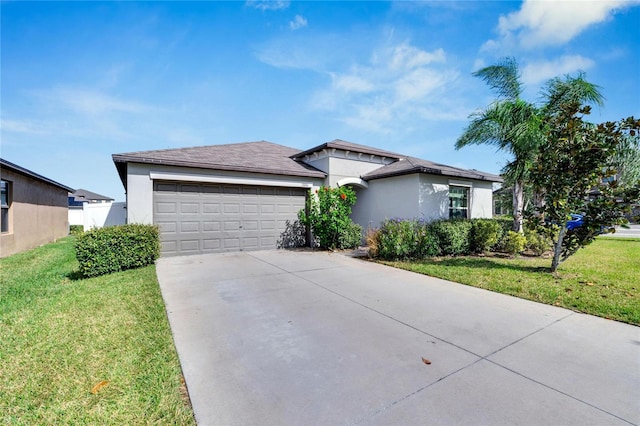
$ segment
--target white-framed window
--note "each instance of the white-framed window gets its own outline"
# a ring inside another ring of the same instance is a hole
[[[11,183],[8,181],[0,180],[0,206],[1,210],[0,219],[0,233],[8,233],[10,228],[9,217],[9,211],[11,203]]]
[[[469,192],[469,188],[463,187],[449,186],[449,218],[452,219],[464,218],[468,218]]]

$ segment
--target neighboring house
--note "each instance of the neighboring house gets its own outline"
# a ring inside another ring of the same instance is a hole
[[[82,189],[79,189],[69,194],[69,225],[82,225],[85,231],[94,228],[100,228],[106,226],[120,225],[126,223],[126,216],[125,203],[120,203],[114,202],[114,199]]]
[[[67,197],[69,192],[73,189],[3,159],[0,159],[0,179],[1,201],[0,234],[0,257],[6,256],[45,244],[67,235],[69,231]]]
[[[356,190],[358,198],[351,217],[365,228],[379,225],[382,220],[393,217],[434,219],[454,217],[492,217],[492,183],[503,181],[499,176],[472,170],[466,170],[339,140],[335,140],[304,151],[264,141],[199,147],[115,154],[113,159],[127,194],[127,218],[130,223],[154,223],[160,225],[163,255],[173,255],[276,248],[278,241],[289,225],[296,221],[298,211],[304,208],[309,191],[320,187],[349,185]]]

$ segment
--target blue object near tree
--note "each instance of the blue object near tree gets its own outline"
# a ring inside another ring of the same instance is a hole
[[[572,219],[568,220],[566,224],[567,230],[572,230],[581,226],[584,224],[584,216],[579,214],[570,214],[571,218]]]

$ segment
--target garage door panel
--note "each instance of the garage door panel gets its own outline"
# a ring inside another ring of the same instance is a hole
[[[181,233],[199,233],[200,229],[200,222],[189,222],[183,221],[178,223],[180,224],[179,228]]]
[[[161,234],[174,234],[177,232],[178,226],[177,222],[156,222],[156,223],[160,228]]]
[[[240,203],[236,202],[225,202],[223,208],[223,213],[228,214],[236,214],[240,213],[241,210]]]
[[[203,208],[203,213],[209,213],[216,214],[220,213],[221,209],[221,207],[220,203],[213,203],[205,202],[202,204]]]
[[[214,239],[203,239],[203,249],[206,250],[211,250],[216,251],[214,250],[219,250],[221,246],[220,244],[220,240],[221,239],[218,238]]]
[[[183,214],[195,213],[199,213],[199,205],[198,203],[190,202],[182,202],[184,203],[180,203],[180,212]]]
[[[193,184],[181,184],[180,187],[180,192],[187,193],[197,193],[201,192],[201,185]]]
[[[219,221],[204,221],[202,222],[203,228],[203,232],[216,232],[221,230],[221,222]]]
[[[179,245],[182,252],[197,252],[201,249],[200,248],[199,240],[194,239],[192,240],[181,240]]]
[[[297,212],[304,207],[306,191],[302,189],[182,182],[156,182],[154,184],[154,222],[160,226],[163,255],[172,255],[265,249],[274,249],[282,232],[286,229],[287,221],[294,222],[297,218]]]

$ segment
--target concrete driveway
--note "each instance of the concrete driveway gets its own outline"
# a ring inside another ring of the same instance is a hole
[[[158,260],[158,276],[196,418],[200,425],[479,424],[599,424],[640,424],[640,328],[419,275],[340,255],[320,252],[267,251],[166,258]]]

